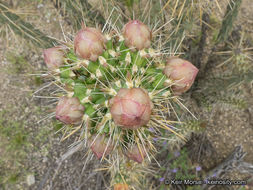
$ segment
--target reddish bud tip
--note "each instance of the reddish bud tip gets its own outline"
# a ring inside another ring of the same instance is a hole
[[[121,184],[119,183],[114,185],[114,190],[129,190],[129,188],[127,184]]]
[[[135,88],[127,89],[123,88],[118,91],[118,92],[116,96],[110,100],[110,111],[113,119],[116,124],[124,128],[132,129],[136,129],[148,123],[150,119],[151,112],[153,105],[149,97],[147,92],[140,88]]]
[[[128,158],[136,162],[141,163],[142,163],[144,159],[146,156],[146,154],[144,150],[140,147],[140,150],[139,148],[136,143],[135,145],[134,145],[127,150],[125,154]]]
[[[111,140],[108,144],[108,139],[104,136],[106,135],[100,135],[97,137],[93,136],[90,140],[89,142],[91,147],[91,149],[97,158],[100,159],[103,155],[103,153],[105,157],[106,156],[111,153],[111,152],[113,149],[113,145],[111,144]],[[96,138],[95,140],[93,139]]]
[[[66,124],[79,124],[81,123],[85,108],[80,103],[78,98],[74,97],[69,98],[69,97],[64,96],[60,98],[58,104],[56,108],[56,118]]]
[[[151,37],[152,37],[150,29],[143,23],[137,20],[132,20],[125,25],[123,29],[123,35],[125,39],[125,45],[130,48],[134,47],[135,48],[139,50],[141,50],[145,48],[149,48],[151,44]]]
[[[98,30],[99,29],[86,27],[82,29],[76,34],[74,41],[74,48],[75,52],[79,57],[92,61],[96,61],[99,56],[103,53],[105,45],[106,40],[102,33]]]
[[[49,70],[54,70],[58,69],[62,64],[63,66],[64,60],[64,53],[62,48],[60,47],[55,47],[47,49],[46,48],[43,52],[44,58],[44,60]]]
[[[172,88],[175,94],[179,95],[189,90],[193,83],[195,79],[198,72],[198,69],[192,64],[188,61],[176,57],[172,57],[167,61],[166,66],[164,70],[164,74],[169,78],[173,80],[176,84],[172,86]]]

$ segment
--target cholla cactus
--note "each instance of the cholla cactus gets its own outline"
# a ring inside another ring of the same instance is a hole
[[[80,130],[80,137],[90,149],[89,153],[93,154],[99,159],[108,161],[108,163],[121,163],[119,164],[113,164],[109,167],[113,178],[111,185],[116,189],[127,189],[136,186],[131,181],[131,172],[145,164],[152,159],[157,151],[155,147],[155,143],[161,143],[165,141],[171,144],[186,140],[184,135],[185,131],[181,121],[170,121],[163,112],[174,110],[169,114],[173,114],[178,118],[179,112],[172,106],[176,104],[186,110],[188,110],[174,93],[182,93],[189,89],[193,83],[198,71],[190,62],[177,58],[172,58],[166,63],[166,57],[159,51],[151,48],[151,30],[143,23],[137,20],[133,20],[126,24],[123,28],[123,34],[119,31],[110,31],[104,34],[97,29],[85,27],[76,34],[73,44],[66,48],[65,54],[58,54],[64,57],[60,65],[57,61],[57,66],[61,71],[55,75],[57,85],[61,85],[68,97],[64,96],[60,98],[59,102],[56,109],[56,118],[66,124],[75,125],[70,127],[67,125],[65,128],[65,139]],[[128,167],[128,162],[132,166],[131,169],[127,169],[127,173],[119,178],[117,178],[122,168]]]

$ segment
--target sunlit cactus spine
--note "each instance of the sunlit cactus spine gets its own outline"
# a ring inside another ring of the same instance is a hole
[[[45,61],[48,66],[48,60],[62,60],[54,64],[54,68],[60,71],[55,75],[57,84],[61,86],[64,91],[64,96],[59,98],[59,102],[56,108],[56,118],[60,121],[66,124],[65,128],[64,139],[72,135],[77,131],[80,131],[80,138],[89,149],[92,154],[99,159],[106,160],[110,163],[118,162],[123,159],[125,164],[136,165],[130,169],[125,168],[128,173],[133,171],[136,166],[146,164],[146,161],[151,161],[157,151],[155,144],[166,141],[170,143],[186,140],[185,133],[180,121],[168,120],[166,112],[169,112],[178,118],[177,109],[172,108],[175,104],[185,110],[188,110],[181,102],[177,95],[181,94],[189,89],[193,83],[198,71],[199,70],[188,61],[178,58],[170,58],[165,56],[153,47],[151,41],[152,33],[148,26],[137,20],[130,21],[119,31],[112,30],[104,34],[99,29],[88,27],[84,27],[76,34],[73,44],[65,48],[64,54],[58,52],[56,55],[47,53],[45,57]],[[132,184],[121,176],[121,179],[110,185],[117,189],[128,189],[128,184]],[[114,167],[112,178],[116,178],[121,169],[128,166],[127,165]],[[124,175],[128,179],[130,174]],[[173,142],[169,140],[173,138]]]

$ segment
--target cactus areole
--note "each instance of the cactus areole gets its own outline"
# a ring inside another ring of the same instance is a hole
[[[118,91],[118,92],[116,96],[110,100],[109,105],[110,103],[110,111],[113,119],[115,123],[123,128],[128,129],[136,129],[147,124],[149,122],[150,118],[151,112],[153,105],[146,91],[140,88],[133,88],[127,89],[123,88]]]

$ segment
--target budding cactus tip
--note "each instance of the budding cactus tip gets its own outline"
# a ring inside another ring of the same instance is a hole
[[[56,112],[55,114],[57,119],[61,121],[66,124],[77,124],[81,123],[85,108],[80,104],[79,99],[75,97],[70,97],[64,96],[60,98],[56,108]]]
[[[114,190],[129,190],[129,188],[127,184],[117,183],[119,184],[115,184],[114,186]]]
[[[43,54],[44,60],[47,66],[50,71],[58,69],[59,67],[63,65],[64,61],[63,58],[64,60],[64,53],[62,47],[53,47],[51,48],[45,49],[43,50]]]
[[[149,121],[151,113],[152,105],[152,103],[147,93],[147,92],[140,88],[132,88],[128,89],[122,88],[113,99],[110,100],[110,111],[113,119],[116,124],[124,128],[129,129],[136,129],[147,124]]]
[[[136,144],[135,144],[129,148],[125,153],[126,157],[130,158],[129,159],[134,161],[140,164],[141,164],[146,156],[146,154],[144,150]]]
[[[102,32],[95,28],[85,27],[80,30],[77,33],[74,39],[74,48],[75,52],[79,57],[92,61],[96,61],[101,54],[102,56],[102,54],[104,50],[106,39],[103,35]]]
[[[179,95],[189,90],[192,85],[193,84],[198,72],[198,70],[193,64],[186,60],[178,58],[179,57],[172,57],[167,60],[166,65],[163,71],[164,74],[170,79],[176,82],[175,83],[172,87],[174,94],[175,94]]]
[[[95,156],[99,159],[102,158],[103,155],[106,156],[113,150],[113,145],[110,140],[109,142],[108,139],[106,139],[105,135],[100,135],[96,137],[92,137],[90,140],[90,147]]]
[[[123,35],[125,39],[125,45],[130,48],[134,47],[135,48],[139,50],[141,50],[145,48],[149,48],[151,44],[151,37],[152,37],[150,29],[143,23],[141,21],[137,20],[130,20],[123,28]]]

